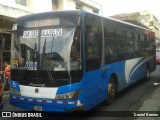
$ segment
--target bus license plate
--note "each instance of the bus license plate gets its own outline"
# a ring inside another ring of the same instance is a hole
[[[34,110],[37,111],[42,111],[42,106],[34,106]]]

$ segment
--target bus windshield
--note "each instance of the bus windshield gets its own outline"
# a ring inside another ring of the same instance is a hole
[[[44,26],[38,22],[36,22],[36,26],[33,25],[33,21],[27,21],[22,24],[17,23],[17,29],[14,33],[14,38],[12,56],[12,79],[16,80],[21,84],[32,86],[41,86],[42,84],[47,87],[56,86],[73,83],[78,81],[81,80],[82,72],[80,40],[80,27],[74,26],[76,25],[70,23],[70,27],[67,23],[67,26],[59,23],[60,19],[54,23],[56,25],[48,26],[47,27],[48,23],[43,22]],[[54,84],[49,84],[52,83]]]
[[[75,32],[75,28],[42,28],[44,29],[34,30],[23,30],[17,31],[18,38],[19,38],[21,54],[20,53],[19,58],[21,58],[20,66],[18,66],[14,69],[20,69],[18,68],[29,70],[37,70],[37,68],[41,69],[42,70],[63,71],[79,69],[79,67],[77,66],[73,66],[73,62],[71,60],[70,56],[72,51],[71,50],[71,46],[73,41],[73,37]],[[55,34],[57,31],[57,35],[53,35],[55,31]],[[34,37],[31,35],[35,34]],[[37,34],[42,33],[39,35]],[[40,37],[40,41],[39,39]]]

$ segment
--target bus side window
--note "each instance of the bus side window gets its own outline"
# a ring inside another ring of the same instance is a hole
[[[104,48],[105,58],[105,62],[106,64],[116,62],[118,58],[117,55],[117,39],[116,32],[116,28],[115,24],[111,21],[107,19],[104,19],[104,44],[105,42]]]
[[[101,54],[102,44],[101,46],[102,42],[101,23],[101,19],[97,16],[89,14],[86,16],[85,35],[85,43],[86,59],[86,69],[87,71],[94,70],[99,68],[101,64]]]
[[[95,37],[95,34],[93,33],[88,33],[87,37],[88,43],[86,49],[86,59],[94,59],[92,58],[96,57],[94,51],[95,53],[93,46],[94,41]]]

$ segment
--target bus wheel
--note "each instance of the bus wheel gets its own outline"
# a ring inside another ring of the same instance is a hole
[[[115,99],[116,91],[116,85],[114,80],[111,76],[108,86],[108,96],[107,103],[109,104],[113,103],[114,99]]]
[[[145,80],[149,80],[150,78],[150,72],[148,67],[147,66],[145,76]]]

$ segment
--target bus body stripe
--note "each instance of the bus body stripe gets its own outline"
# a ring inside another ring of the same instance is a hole
[[[137,58],[129,60],[128,59],[125,63],[125,79],[128,84],[129,84],[129,82],[131,75],[129,74],[134,73],[132,71],[135,66],[136,66],[138,62],[142,60],[144,58],[140,57],[142,58]]]
[[[35,99],[29,98],[18,96],[13,96],[10,98],[15,99],[17,99],[18,100],[31,102],[44,103],[57,104],[72,104],[76,105],[78,103],[75,101],[61,101],[51,100],[41,99],[43,100],[39,99]]]

